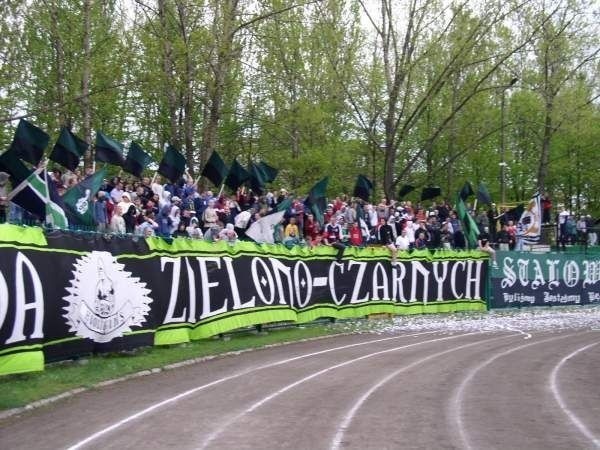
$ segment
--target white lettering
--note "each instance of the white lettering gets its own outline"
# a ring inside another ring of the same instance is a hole
[[[207,263],[211,262],[215,264],[220,271],[221,265],[220,258],[214,257],[196,257],[199,263],[202,288],[202,313],[200,316],[201,319],[227,312],[227,303],[228,299],[223,297],[223,306],[215,310],[211,310],[211,302],[210,289],[218,287],[220,283],[218,282],[209,282]]]
[[[15,317],[11,337],[4,343],[9,344],[21,341],[26,339],[24,333],[26,312],[29,310],[35,311],[34,329],[29,338],[43,338],[44,302],[42,283],[36,270],[32,263],[26,256],[19,252],[17,255],[15,265],[16,286]],[[27,296],[25,291],[24,272],[25,266],[31,278],[33,286],[33,302],[27,302]]]
[[[337,268],[342,275],[344,272],[344,267],[343,263],[334,262],[330,264],[328,276],[330,289],[330,293],[335,304],[339,306],[343,303],[346,297],[345,293],[339,300],[335,291],[335,283],[334,272]]]
[[[313,288],[312,276],[308,267],[303,261],[299,261],[295,264],[294,271],[294,280],[295,290],[298,307],[302,308],[307,306],[312,294],[312,286]],[[302,269],[304,273],[301,281],[300,277],[300,269]],[[304,299],[302,295],[302,289],[306,289],[306,293]],[[302,286],[302,281],[306,282],[306,286]],[[332,295],[336,295],[334,291]]]
[[[187,309],[184,307],[182,315],[178,317],[174,317],[174,312],[177,304],[179,288],[181,267],[181,258],[161,257],[161,272],[164,272],[165,266],[168,262],[173,264],[173,271],[171,279],[171,289],[168,308],[163,324],[184,322]]]
[[[436,301],[444,301],[443,294],[443,285],[448,273],[448,267],[449,261],[445,261],[441,263],[436,261],[432,263],[433,269],[433,275],[438,285]],[[442,275],[439,274],[439,269],[440,265],[442,268]]]
[[[255,296],[252,296],[252,298],[246,302],[242,304],[236,277],[232,263],[232,258],[228,257],[223,257],[228,275],[232,292],[233,308],[234,310],[247,308],[251,308],[255,306]]]
[[[375,300],[385,299],[389,299],[389,292],[388,279],[387,274],[382,264],[379,261],[375,266],[373,270],[372,287],[372,299]],[[381,291],[381,296],[379,295],[379,291]]]
[[[366,262],[354,261],[348,261],[348,267],[349,271],[354,265],[359,265],[359,270],[355,282],[350,303],[354,304],[361,303],[368,301],[370,295],[368,291],[364,297],[359,299],[360,289],[362,285],[367,264]]]
[[[254,257],[251,264],[251,272],[255,287],[262,302],[268,305],[272,305],[275,299],[275,292],[273,278],[267,266],[264,261],[257,257]],[[268,300],[264,293],[263,288],[264,284],[268,285],[268,286],[270,296]],[[258,267],[259,263],[262,268],[264,274],[259,280],[258,275]]]

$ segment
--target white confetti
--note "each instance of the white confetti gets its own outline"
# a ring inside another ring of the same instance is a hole
[[[574,330],[593,330],[600,331],[600,306],[560,306],[558,307],[532,307],[520,309],[510,309],[492,310],[488,312],[469,312],[449,314],[434,314],[410,316],[396,316],[391,320],[382,320],[347,322],[342,325],[346,331],[379,333],[417,332],[421,331],[460,332],[484,332],[509,331],[522,333],[526,339],[532,332]]]

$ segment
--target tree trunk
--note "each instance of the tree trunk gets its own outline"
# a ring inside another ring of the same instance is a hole
[[[174,78],[173,63],[173,56],[172,43],[169,37],[170,31],[167,20],[167,12],[165,0],[158,0],[158,14],[161,27],[161,38],[163,41],[163,52],[162,56],[163,74],[167,87],[166,92],[169,122],[170,143],[180,150],[181,146],[181,141],[179,133],[177,110],[177,98],[175,85],[167,85]]]
[[[57,102],[60,107],[58,114],[58,122],[59,126],[65,126],[70,129],[72,125],[65,103],[65,55],[62,40],[58,28],[59,19],[57,6],[54,2],[50,6],[50,30],[52,46],[55,54],[56,74],[56,92]]]
[[[91,107],[89,95],[90,91],[91,63],[91,46],[90,42],[91,26],[91,0],[84,0],[83,5],[83,20],[84,24],[83,37],[84,63],[82,73],[82,96],[81,103],[83,120],[82,127],[83,136],[86,142],[91,143],[92,139],[91,134],[92,123],[91,112]],[[85,154],[84,167],[91,167],[93,163],[92,152],[88,149]]]

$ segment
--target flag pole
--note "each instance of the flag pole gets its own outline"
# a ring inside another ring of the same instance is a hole
[[[220,198],[224,189],[225,186],[224,182],[221,186],[219,193],[217,197],[218,198]]]

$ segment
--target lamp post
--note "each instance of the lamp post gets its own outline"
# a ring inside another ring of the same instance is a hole
[[[500,167],[500,182],[501,200],[503,206],[506,202],[506,168],[507,164],[505,160],[505,138],[504,134],[505,124],[505,99],[506,91],[512,87],[519,79],[515,77],[516,78],[511,79],[508,85],[502,87],[501,94],[501,115],[500,150],[500,156],[501,162],[499,163]]]

